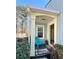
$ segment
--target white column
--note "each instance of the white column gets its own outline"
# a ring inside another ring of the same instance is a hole
[[[54,44],[58,43],[57,42],[57,15],[54,20]]]
[[[50,24],[48,22],[47,27],[47,39],[50,44]]]
[[[31,20],[30,29],[31,41],[31,45],[30,56],[35,56],[35,17],[36,16],[32,15],[30,17]]]
[[[30,44],[30,22],[31,24],[30,18],[30,14],[27,14],[26,21],[26,32],[28,35],[28,40]]]

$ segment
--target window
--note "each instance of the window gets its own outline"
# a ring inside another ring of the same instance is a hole
[[[42,27],[38,27],[38,37],[43,37],[43,28]]]
[[[36,36],[42,38],[44,38],[44,26],[42,25],[36,25]]]

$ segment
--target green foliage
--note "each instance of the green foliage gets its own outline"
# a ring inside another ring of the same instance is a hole
[[[63,45],[57,44],[55,44],[55,47],[58,49],[63,49]]]
[[[59,55],[60,59],[63,59],[63,45],[57,44],[55,44],[55,47]]]
[[[30,47],[28,41],[28,39],[26,38],[22,38],[24,39],[17,38],[16,41],[16,59],[30,59]]]
[[[26,19],[27,15],[27,11],[25,6],[17,6],[16,9],[16,28],[20,27],[22,29],[22,33],[24,33],[26,28],[25,26],[26,22],[27,17]],[[21,26],[18,26],[18,22],[20,25]],[[17,29],[17,31],[18,31],[18,30]]]
[[[21,18],[23,21],[26,19],[27,15],[26,7],[24,6],[17,6],[16,9],[16,18]],[[16,20],[17,20],[18,19],[16,19]]]

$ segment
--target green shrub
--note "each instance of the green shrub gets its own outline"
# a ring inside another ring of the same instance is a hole
[[[59,55],[59,58],[62,59],[63,59],[63,45],[57,44],[55,44],[55,47]]]
[[[22,38],[17,38],[16,41],[16,59],[30,59],[30,54],[29,56],[30,52],[30,49],[28,41],[28,39],[26,38],[20,39]]]

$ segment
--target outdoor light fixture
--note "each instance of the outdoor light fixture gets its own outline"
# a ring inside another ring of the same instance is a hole
[[[41,20],[45,20],[47,19],[43,19]]]

